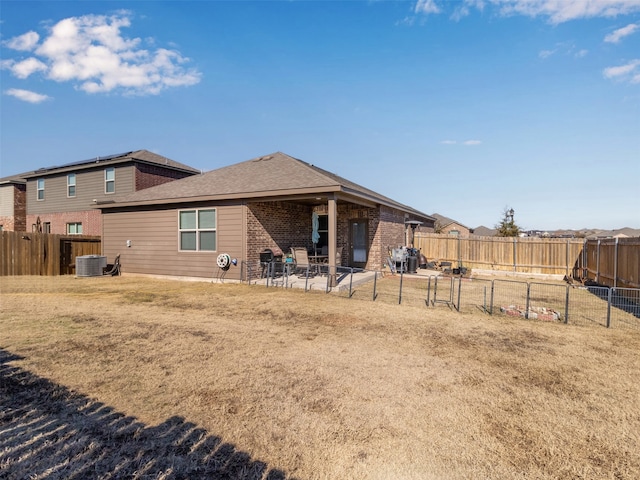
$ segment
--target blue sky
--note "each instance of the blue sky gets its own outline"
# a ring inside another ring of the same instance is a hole
[[[0,176],[143,148],[206,171],[279,150],[335,173],[427,213],[441,213],[471,227],[496,225],[507,205],[515,210],[515,222],[527,229],[640,227],[640,0],[436,0],[402,1],[118,2],[1,1]]]

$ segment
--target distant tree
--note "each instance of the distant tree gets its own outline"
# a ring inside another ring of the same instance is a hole
[[[515,223],[514,218],[514,209],[505,206],[502,221],[494,226],[497,231],[495,236],[504,237],[514,237],[518,236],[521,232],[521,228]]]
[[[443,226],[441,221],[440,220],[436,220],[436,221],[434,224],[434,233],[440,234],[443,233]]]

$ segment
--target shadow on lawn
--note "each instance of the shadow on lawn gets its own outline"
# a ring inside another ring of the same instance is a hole
[[[287,478],[283,471],[268,468],[266,463],[252,459],[248,454],[212,435],[179,417],[172,417],[156,427],[149,427],[106,406],[8,363],[21,358],[0,348],[0,478],[13,479],[36,478],[59,479],[109,479],[122,478],[167,479],[232,479],[273,480]]]

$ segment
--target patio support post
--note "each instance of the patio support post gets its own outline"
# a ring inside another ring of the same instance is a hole
[[[335,194],[328,196],[328,253],[329,277],[330,275],[329,283],[331,287],[336,286],[336,265],[337,243],[337,203]]]

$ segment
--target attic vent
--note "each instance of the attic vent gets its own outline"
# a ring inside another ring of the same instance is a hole
[[[273,156],[263,156],[265,157],[256,158],[258,159],[254,160],[255,162],[266,161],[273,159]]]

